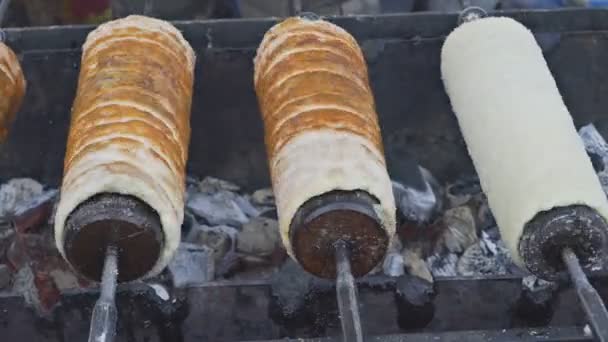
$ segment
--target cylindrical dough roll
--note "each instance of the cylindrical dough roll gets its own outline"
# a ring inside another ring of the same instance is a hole
[[[276,197],[281,235],[288,252],[294,257],[289,236],[290,224],[299,207],[311,198],[336,190],[363,190],[375,197],[379,202],[374,209],[388,235],[392,236],[395,229],[395,207],[390,180],[386,170],[381,137],[372,93],[370,88],[365,60],[357,43],[346,31],[328,22],[301,18],[290,18],[268,30],[257,52],[254,79],[257,96],[265,125],[265,137],[274,191]]]
[[[115,193],[134,196],[148,204],[159,214],[164,235],[164,247],[157,262],[149,274],[155,274],[164,268],[178,245],[180,238],[180,228],[183,218],[185,172],[190,134],[190,115],[195,57],[194,52],[178,30],[167,22],[142,16],[130,16],[101,25],[90,33],[84,45],[77,93],[73,107],[65,160],[63,184],[55,222],[55,236],[57,245],[64,256],[64,227],[67,216],[81,203],[99,193]]]
[[[11,48],[0,42],[0,88],[2,96],[0,98],[0,142],[6,140],[9,129],[22,102],[23,97],[25,93],[26,82],[21,67],[17,58]]]
[[[441,53],[441,70],[444,83],[472,159],[498,225],[515,261],[524,265],[517,250],[523,228],[537,213],[557,207],[584,205],[596,210],[604,219],[608,219],[608,202],[553,78],[533,35],[523,25],[509,18],[485,18],[461,25],[447,37]]]

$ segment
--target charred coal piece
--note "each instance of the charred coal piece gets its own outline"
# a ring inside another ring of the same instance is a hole
[[[514,316],[515,326],[530,326],[539,327],[548,325],[553,317],[558,298],[557,293],[558,287],[550,283],[544,286],[532,287],[524,286],[520,296],[515,306],[514,310],[515,318]]]
[[[606,250],[608,242],[608,227],[604,219],[594,210],[587,206],[573,205],[574,206],[559,207],[538,213],[525,227],[518,247],[520,255],[529,271],[541,278],[548,280],[555,280],[563,276],[566,270],[562,258],[562,250],[567,247],[571,248],[578,257],[584,269],[590,269],[601,266],[606,258]]]
[[[401,329],[410,331],[415,330],[419,330],[425,327],[432,321],[435,311],[435,307],[433,301],[435,294],[433,284],[424,279],[414,276],[408,275],[404,275],[397,280],[396,286],[395,297],[397,305],[397,315],[398,324]]]
[[[290,238],[296,259],[306,271],[323,278],[335,279],[336,275],[335,250],[334,244],[340,240],[346,242],[350,250],[350,260],[353,277],[363,276],[372,270],[376,265],[382,261],[388,247],[389,238],[374,210],[374,206],[378,203],[372,196],[363,191],[334,191],[312,198],[299,208],[291,223],[290,230]]]
[[[149,205],[135,197],[112,193],[103,193],[92,197],[82,203],[73,210],[66,221],[66,229],[64,245],[67,260],[77,272],[92,280],[100,281],[106,253],[107,247],[112,245],[118,247],[118,282],[134,280],[143,276],[152,269],[159,257],[164,244],[164,238],[159,215]]]

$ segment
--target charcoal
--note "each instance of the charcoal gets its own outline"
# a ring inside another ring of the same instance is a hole
[[[269,219],[278,220],[278,214],[276,208],[266,208],[268,209],[264,209],[260,214],[260,217],[268,218]]]
[[[430,302],[434,294],[433,283],[421,278],[409,275],[405,275],[397,280],[396,289],[397,294],[405,299],[410,303],[417,306],[420,306]]]
[[[199,191],[206,194],[212,194],[223,191],[232,192],[237,192],[241,189],[239,186],[233,183],[227,181],[212,177],[205,177],[199,184]]]
[[[501,240],[500,230],[499,230],[498,226],[494,225],[485,229],[481,232],[481,239],[487,239],[494,242]]]
[[[182,242],[179,247],[174,257],[168,267],[171,273],[173,284],[176,288],[181,288],[195,285],[199,285],[207,282],[213,280],[214,270],[213,252],[210,248],[189,243]]]
[[[470,202],[475,196],[479,195],[482,191],[479,181],[478,177],[467,177],[460,179],[453,183],[448,185],[446,189],[446,195],[448,202],[448,206],[451,208],[461,206]]]
[[[426,261],[427,264],[433,277],[454,277],[458,275],[457,267],[458,259],[458,255],[450,253],[448,254],[436,254],[429,256]]]
[[[602,163],[601,169],[603,170],[608,162],[608,145],[603,137],[592,123],[582,127],[581,127],[578,132],[587,152],[589,153],[593,153]]]
[[[241,231],[238,236],[236,248],[238,252],[249,255],[258,256],[266,256],[272,254],[280,244],[280,238],[278,224],[276,220],[260,217],[254,218],[243,226]]]
[[[13,280],[13,292],[22,296],[27,306],[32,308],[40,316],[48,316],[48,311],[43,302],[36,285],[34,272],[30,266],[26,265],[20,268],[15,274]]]
[[[204,225],[196,225],[191,230],[184,242],[205,246],[212,250],[215,262],[218,263],[225,257],[227,253],[234,251],[238,232],[235,228],[227,226],[218,226],[212,227]]]
[[[273,190],[270,188],[266,188],[264,189],[260,189],[254,192],[251,199],[252,203],[257,206],[266,206],[271,207],[275,206],[275,200]]]
[[[427,326],[433,319],[435,311],[433,301],[435,293],[433,288],[433,284],[423,279],[417,277],[405,275],[397,280],[395,296],[397,304],[397,322],[400,328],[407,331],[412,330],[419,330]]]
[[[197,226],[198,224],[196,217],[191,213],[187,210],[185,210],[184,213],[184,217],[181,226],[181,232],[182,238],[188,236],[188,235],[191,231],[193,227]]]
[[[557,282],[550,282],[539,278],[533,275],[530,275],[522,278],[522,286],[525,291],[539,294],[538,301],[548,300],[550,298],[546,295],[551,292],[558,290],[559,286]]]
[[[484,195],[481,202],[477,208],[476,223],[478,227],[482,230],[491,229],[492,227],[496,227],[496,222],[485,196]]]
[[[404,275],[404,270],[405,262],[403,256],[399,253],[389,253],[385,258],[383,265],[383,271],[387,276],[394,277],[398,277]]]
[[[506,247],[502,241],[495,243],[489,240],[481,240],[480,242],[473,245],[468,248],[458,261],[457,268],[459,274],[465,276],[476,276],[499,275],[504,275],[508,273],[509,265],[511,261],[509,253]]]
[[[206,222],[213,226],[226,225],[239,228],[238,227],[250,220],[235,201],[236,195],[225,191],[221,191],[213,194],[199,193],[193,195],[187,202],[187,208],[196,215],[206,220]]]
[[[598,175],[601,184],[605,192],[608,193],[608,145],[605,140],[592,123],[580,128],[579,131],[579,135]]]
[[[405,186],[398,182],[392,181],[393,191],[395,197],[395,201],[398,211],[404,216],[406,220],[416,222],[428,222],[436,211],[437,198],[429,184],[426,184],[426,188],[423,190],[419,190],[415,188]]]
[[[58,192],[57,190],[51,189],[35,197],[31,200],[18,206],[13,217],[13,222],[15,229],[18,233],[31,233],[50,224],[54,221],[53,217],[56,203],[55,199],[57,198]]]
[[[271,289],[273,294],[282,310],[283,315],[288,316],[293,315],[299,311],[304,305],[306,298],[310,295],[313,290],[315,278],[302,269],[297,263],[290,259],[283,264],[283,265],[275,275],[271,279]]]
[[[237,204],[244,214],[245,214],[249,217],[256,217],[260,215],[261,211],[257,209],[257,208],[253,206],[248,198],[244,196],[237,196],[235,199],[235,203]]]
[[[546,326],[551,322],[556,304],[556,293],[558,289],[557,283],[553,283],[542,280],[532,275],[522,277],[522,291],[515,308],[515,318],[533,326]]]
[[[0,264],[0,290],[7,288],[10,284],[12,277],[12,273],[10,269],[7,265],[3,264]]]
[[[55,269],[49,272],[49,273],[53,280],[56,287],[61,291],[80,288],[77,276],[70,271],[61,269]]]
[[[443,216],[443,223],[445,226],[441,241],[443,245],[450,253],[461,254],[470,246],[478,241],[476,230],[475,220],[470,208],[466,206],[463,206],[447,210]]]
[[[406,248],[402,251],[402,255],[405,263],[405,267],[409,275],[415,276],[423,279],[433,284],[433,277],[426,263],[420,255],[419,252]]]
[[[419,165],[420,172],[423,178],[424,182],[430,186],[436,198],[435,211],[434,213],[439,213],[444,210],[444,188],[428,169],[427,169]]]
[[[392,157],[390,153],[387,157],[388,170],[392,170],[390,175],[392,180],[393,192],[398,212],[404,219],[412,222],[421,223],[430,221],[434,215],[441,211],[442,202],[441,188],[438,183],[429,171],[420,166],[415,160],[406,156],[398,158]]]

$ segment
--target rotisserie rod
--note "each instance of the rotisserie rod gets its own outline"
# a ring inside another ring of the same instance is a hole
[[[472,159],[503,238],[510,249],[513,259],[539,277],[554,281],[568,270],[583,304],[592,298],[583,296],[591,287],[585,285],[582,293],[581,273],[576,271],[581,265],[588,270],[600,265],[606,260],[608,202],[588,156],[541,51],[532,33],[517,21],[509,18],[489,17],[465,21],[448,36],[442,49],[441,68],[444,84]],[[599,322],[606,322],[608,315],[596,292],[592,299],[598,302],[593,305],[583,305],[594,328]],[[603,341],[608,339],[606,329],[595,329],[596,338]]]
[[[273,187],[276,198],[281,236],[288,253],[307,271],[320,277],[337,279],[338,295],[346,338],[361,340],[362,336],[357,312],[341,310],[357,307],[354,278],[367,274],[383,259],[390,239],[395,232],[395,207],[390,180],[386,170],[381,137],[372,93],[369,84],[366,63],[360,48],[352,36],[342,29],[313,15],[307,14],[300,17],[292,17],[274,26],[266,33],[255,58],[254,83],[264,123],[265,137]],[[335,248],[337,241],[345,250]]]
[[[86,278],[102,282],[102,295],[94,313],[91,333],[107,331],[106,326],[114,321],[107,316],[113,306],[113,291],[104,291],[117,281],[122,282],[157,274],[167,265],[178,246],[184,207],[185,172],[190,134],[190,115],[195,57],[192,49],[177,29],[166,21],[140,16],[130,16],[103,24],[89,34],[84,45],[76,97],[73,106],[64,167],[64,176],[55,221],[55,236],[58,249],[74,269]],[[109,335],[101,333],[103,341],[109,341]]]

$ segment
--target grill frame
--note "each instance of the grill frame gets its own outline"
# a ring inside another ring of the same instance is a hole
[[[413,158],[429,169],[442,183],[475,173],[439,77],[439,53],[443,39],[457,24],[458,14],[421,13],[342,17],[328,19],[349,31],[361,44],[368,63],[391,174],[399,179],[399,170],[390,160]],[[188,174],[196,176],[215,176],[235,182],[249,190],[270,185],[263,141],[262,125],[253,88],[253,55],[265,31],[276,23],[276,19],[192,21],[175,23],[198,54],[192,116],[192,136]],[[71,106],[75,93],[81,46],[92,26],[64,26],[58,27],[12,28],[3,30],[5,41],[19,54],[28,83],[24,104],[13,126],[7,143],[0,147],[0,179],[28,176],[52,186],[60,184]],[[125,284],[119,297],[122,318],[119,324],[119,340],[184,341],[272,340],[287,336],[304,337],[339,334],[339,321],[332,316],[323,332],[307,327],[299,327],[276,316],[271,307],[272,289],[268,280],[255,283],[212,283],[204,286],[174,291],[176,302],[162,302],[141,284]],[[582,330],[584,316],[571,289],[560,289],[550,328],[533,328],[513,317],[512,306],[521,296],[521,277],[505,277],[436,279],[435,319],[419,333],[407,336],[408,341],[428,341],[440,336],[445,341],[476,340],[511,341],[515,335],[523,340],[564,341],[588,341]],[[608,76],[608,10],[592,9],[553,10],[501,12],[494,14],[514,17],[539,35],[547,60],[577,126],[593,122],[602,134],[608,135],[608,122],[603,112],[608,106],[606,91]],[[64,293],[61,307],[48,319],[41,319],[24,306],[23,299],[9,294],[0,295],[0,335],[10,340],[58,341],[86,339],[90,310],[97,295],[93,292]],[[363,329],[370,334],[392,335],[377,338],[373,341],[402,341],[404,337],[396,322],[398,308],[392,279],[362,279],[361,294]],[[335,296],[332,287],[327,285],[315,307],[335,307]],[[592,281],[602,296],[608,300],[608,276],[595,276]],[[386,304],[380,313],[369,308]]]

